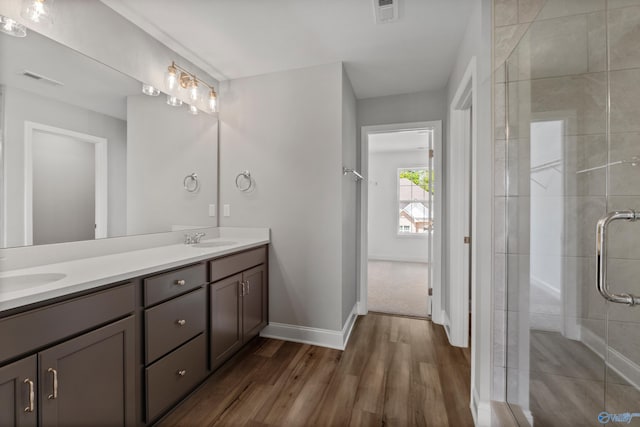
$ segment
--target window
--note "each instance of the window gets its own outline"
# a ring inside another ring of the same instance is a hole
[[[412,235],[423,234],[430,231],[432,226],[432,222],[429,212],[429,191],[431,190],[429,186],[433,181],[433,174],[428,169],[424,168],[404,168],[398,169],[398,234],[405,235]]]

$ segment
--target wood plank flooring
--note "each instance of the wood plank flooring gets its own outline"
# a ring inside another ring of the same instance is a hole
[[[162,426],[422,426],[473,426],[469,405],[470,350],[450,347],[443,328],[427,320],[371,314],[358,318],[346,351],[342,351],[276,340],[258,338],[223,366],[192,395],[160,422]]]

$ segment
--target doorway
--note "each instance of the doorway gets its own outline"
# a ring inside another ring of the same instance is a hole
[[[431,291],[439,272],[440,225],[440,192],[437,184],[442,181],[439,157],[441,146],[441,121],[377,126],[366,126],[362,128],[362,170],[366,177],[361,194],[361,237],[359,313],[364,314],[369,311],[419,317],[431,317]]]
[[[24,241],[26,245],[39,244],[48,244],[107,237],[107,139],[31,122],[25,122],[25,232]]]

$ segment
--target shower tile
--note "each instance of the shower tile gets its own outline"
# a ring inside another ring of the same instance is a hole
[[[508,196],[530,196],[530,191],[531,179],[530,140],[526,138],[507,140],[507,163],[506,167],[507,189]]]
[[[563,235],[563,241],[564,255],[569,256],[592,256],[594,253],[594,236],[596,224],[598,219],[605,214],[606,209],[605,197],[593,197],[565,197],[564,210],[563,216],[564,222],[562,231]]]
[[[494,196],[506,196],[506,160],[505,156],[506,142],[505,140],[495,140],[494,157]]]
[[[506,400],[506,369],[503,367],[499,367],[493,366],[493,380],[491,392],[491,399],[495,401],[499,401],[501,402]]]
[[[611,145],[610,162],[612,163],[609,169],[609,194],[614,196],[618,195],[623,196],[640,196],[640,133],[611,134]],[[618,162],[625,162],[620,164],[614,164]]]
[[[613,9],[631,6],[635,6],[640,5],[640,0],[608,0],[607,4],[607,8],[609,9]]]
[[[609,12],[608,21],[610,53],[610,69],[615,70],[640,67],[640,50],[637,48],[640,43],[640,7],[630,7],[621,9],[614,9]]]
[[[608,240],[608,257],[611,259],[619,258],[624,259],[640,259],[640,245],[637,244],[640,239],[640,222],[615,221],[609,225],[608,232],[609,235]],[[640,211],[640,197],[636,196],[610,196],[608,199],[608,211],[632,209]],[[593,231],[592,236],[594,235],[595,231]]]
[[[494,310],[493,351],[493,366],[502,367],[506,366],[506,312],[502,310]]]
[[[610,94],[611,102],[611,133],[628,132],[636,132],[640,131],[640,104],[640,69],[634,69],[632,70],[626,70],[614,71],[610,73],[610,84],[611,90]]]
[[[565,16],[583,14],[603,10],[605,9],[606,0],[555,0],[551,1],[547,1],[537,17],[538,20],[554,18]]]
[[[506,310],[506,256],[502,253],[495,253],[494,258],[494,309],[499,310]]]
[[[506,130],[506,84],[494,84],[494,107],[495,129],[494,134],[495,138],[500,139],[507,139]]]
[[[506,227],[505,214],[507,198],[503,197],[494,197],[494,251],[497,253],[506,253]]]
[[[508,311],[507,314],[507,337],[506,366],[509,368],[528,368],[529,364],[529,313]]]
[[[601,72],[606,70],[606,20],[604,12],[595,12],[587,15],[587,32],[588,54],[588,72]]]
[[[565,122],[564,128],[566,135],[604,134],[606,129],[606,73],[591,73],[575,76],[532,80],[530,89],[531,99],[530,120],[561,120]]]
[[[507,309],[512,312],[530,312],[530,268],[529,266],[530,260],[528,255],[508,255],[506,259],[507,263],[506,269],[507,273],[506,292],[507,290]]]
[[[563,194],[574,196],[596,196],[605,194],[606,186],[606,169],[604,168],[593,170],[588,169],[600,167],[606,164],[607,160],[607,143],[605,135],[586,135],[582,136],[567,136],[564,140],[565,144],[564,151],[564,178]]]
[[[587,36],[587,15],[577,15],[545,20],[532,23],[526,36],[528,40],[529,48],[530,78],[532,79],[582,74],[587,72],[589,59]]]
[[[529,223],[530,217],[530,201],[529,197],[509,197],[507,203],[507,253],[514,254],[528,254],[530,242],[530,227]]]
[[[513,25],[518,23],[518,0],[494,0],[494,25],[497,26]]]
[[[515,48],[525,32],[528,26],[527,24],[518,24],[514,25],[504,26],[495,28],[494,35],[494,64],[496,68],[503,64],[511,54],[514,49]]]
[[[499,64],[495,71],[494,72],[494,83],[505,83],[506,79],[506,66],[504,62],[500,64]]]
[[[518,19],[520,23],[530,22],[534,20],[544,4],[544,0],[518,0]]]

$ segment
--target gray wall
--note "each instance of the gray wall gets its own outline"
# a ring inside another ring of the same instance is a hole
[[[472,344],[472,350],[475,378],[472,378],[471,390],[476,392],[480,402],[489,402],[491,383],[491,354],[492,338],[491,334],[492,280],[492,256],[493,174],[489,172],[493,170],[492,117],[492,79],[491,60],[492,38],[492,0],[478,1],[470,18],[463,41],[459,48],[458,57],[447,86],[447,112],[463,76],[472,57],[477,56],[478,81],[477,106],[477,161],[480,180],[476,196],[477,202],[477,227],[473,234],[477,247],[477,265],[476,303],[474,307],[478,312],[473,314],[477,336]],[[443,255],[448,253],[446,215],[444,216]],[[445,142],[444,146],[446,167],[456,168],[461,166],[446,163],[449,144]],[[449,202],[445,181],[445,213]],[[447,284],[446,271],[443,271],[442,283]],[[443,301],[443,308],[447,309],[449,301]],[[449,132],[444,132],[447,136],[444,141],[448,141]],[[446,296],[448,291],[447,287],[443,286]],[[443,259],[443,265],[447,265]]]
[[[356,251],[357,225],[356,210],[357,190],[359,186],[351,176],[342,179],[342,324],[344,325],[356,302],[357,296],[357,255]],[[350,81],[343,66],[342,78],[342,165],[349,168],[357,168],[356,147],[356,98]]]
[[[343,140],[342,112],[343,98],[343,72],[341,63],[336,63],[228,81],[221,91],[220,136],[220,204],[230,204],[231,216],[219,218],[221,226],[262,226],[271,228],[270,275],[270,318],[272,322],[341,331],[343,314],[343,239],[342,187],[347,177],[342,176]],[[243,170],[249,170],[255,179],[254,192],[242,193],[235,186],[235,176]],[[345,221],[345,230],[351,227]]]
[[[6,205],[7,237],[7,247],[24,245],[24,189],[22,184],[24,180],[24,122],[29,121],[101,137],[108,138],[108,236],[117,236],[125,234],[126,212],[126,125],[125,121],[63,103],[14,88],[2,87],[5,94],[5,118],[4,164],[7,194],[6,200],[11,201]]]
[[[190,115],[185,108],[172,108],[167,105],[164,96],[154,97],[139,95],[127,97],[127,235],[171,230],[173,226],[189,226],[212,227],[217,225],[217,217],[209,217],[209,204],[217,204],[217,185],[218,125],[215,117],[207,114]],[[197,192],[187,192],[183,187],[184,177],[196,172],[201,185]]]
[[[358,130],[361,126],[370,125],[376,125],[425,121],[445,120],[446,116],[446,93],[443,89],[442,91],[427,91],[405,94],[363,99],[358,100],[357,104]]]
[[[411,167],[425,167],[429,162],[427,150],[412,150],[410,151],[375,152],[369,154],[369,179],[376,183],[369,185],[369,213],[368,255],[370,259],[417,262],[428,262],[428,252],[427,235],[417,236],[398,236],[398,182],[397,178],[398,168]]]

